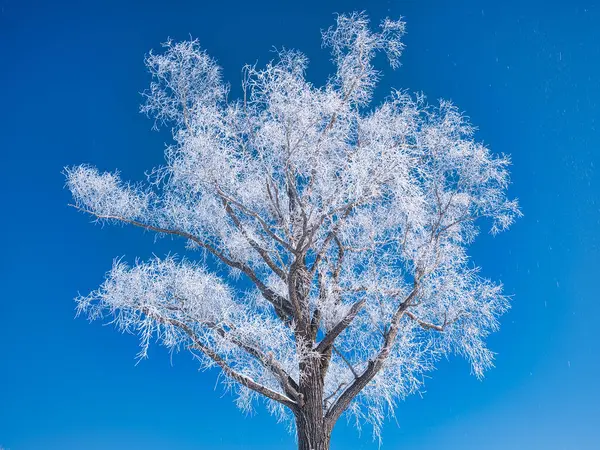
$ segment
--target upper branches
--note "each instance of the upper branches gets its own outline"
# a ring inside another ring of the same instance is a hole
[[[362,13],[355,13],[348,16],[342,15],[338,16],[336,25],[323,32],[323,45],[331,48],[333,59],[337,67],[336,80],[342,91],[344,99],[359,104],[366,104],[370,100],[373,88],[377,80],[378,75],[371,63],[377,51],[382,50],[387,54],[391,67],[399,67],[399,61],[404,45],[401,40],[405,32],[405,23],[399,20],[395,21],[386,18],[381,24],[381,32],[375,33],[370,30],[368,17]]]
[[[228,90],[221,80],[221,70],[214,60],[201,49],[197,40],[175,43],[169,40],[161,45],[166,51],[160,54],[156,54],[151,51],[146,58],[146,65],[153,78],[148,91],[144,93],[147,102],[140,108],[142,112],[154,117],[158,121],[162,123],[175,123],[177,127],[182,127],[192,133],[197,125],[196,119],[202,114],[208,112],[206,108],[224,100]]]

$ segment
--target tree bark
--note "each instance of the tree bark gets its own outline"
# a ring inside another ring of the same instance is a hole
[[[319,358],[309,358],[305,361],[301,362],[300,367],[301,373],[305,375],[300,379],[300,390],[302,397],[302,401],[300,406],[296,413],[296,422],[298,445],[298,450],[329,450],[330,444],[330,438],[332,427],[329,426],[324,416],[324,370],[322,362]]]
[[[313,416],[310,412],[303,409],[296,418],[296,422],[298,446],[298,450],[329,450],[330,444],[331,431],[323,419],[322,410],[318,411],[318,416]]]

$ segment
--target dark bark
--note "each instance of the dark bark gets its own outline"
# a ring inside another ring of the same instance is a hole
[[[300,392],[302,397],[302,401],[296,413],[296,424],[299,450],[328,450],[330,441],[331,428],[325,420],[324,413],[324,381],[326,369],[319,358],[309,358],[300,363],[300,370],[303,375],[300,380]]]
[[[298,417],[296,421],[298,440],[298,450],[329,450],[330,444],[331,431],[324,425],[324,421],[322,417],[316,421],[306,420],[309,418]]]
[[[296,421],[298,444],[298,450],[329,450],[331,430],[324,418],[323,409],[323,385],[320,370],[316,364],[308,370],[314,369],[313,373],[314,377],[307,378],[307,384],[301,387],[303,398],[303,404],[296,414]]]

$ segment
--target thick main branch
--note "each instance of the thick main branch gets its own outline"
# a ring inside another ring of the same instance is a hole
[[[182,330],[191,340],[193,344],[192,348],[199,350],[216,363],[227,376],[248,388],[257,392],[294,410],[297,405],[295,401],[255,381],[251,378],[236,371],[215,351],[201,342],[192,328],[183,322],[173,318],[163,317],[154,313],[147,308],[142,308],[142,312],[162,324],[174,326]]]
[[[326,350],[333,344],[335,340],[351,323],[358,314],[364,305],[366,300],[363,298],[352,305],[348,312],[340,322],[333,327],[319,343],[315,349],[317,352],[322,353]]]
[[[326,413],[325,420],[332,426],[346,409],[350,403],[366,386],[382,368],[389,355],[396,340],[401,319],[412,302],[417,295],[419,286],[418,281],[415,281],[414,288],[404,301],[400,303],[390,322],[389,328],[385,334],[383,345],[375,358],[368,361],[367,367],[359,377],[355,379],[337,399]]]
[[[231,259],[212,245],[203,241],[192,234],[182,230],[175,230],[156,226],[114,215],[103,215],[74,205],[70,205],[81,211],[94,216],[99,219],[108,220],[115,220],[148,230],[160,233],[182,237],[193,242],[213,255],[226,265],[239,270],[247,276],[257,287],[265,299],[271,303],[279,317],[287,323],[293,315],[288,300],[278,294],[264,284],[250,267],[242,262]]]

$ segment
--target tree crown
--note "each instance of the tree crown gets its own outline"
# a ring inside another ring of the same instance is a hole
[[[419,388],[423,375],[441,356],[454,352],[468,358],[477,377],[492,365],[492,354],[485,345],[485,337],[498,327],[497,317],[509,307],[499,285],[481,277],[466,252],[486,218],[493,234],[506,229],[520,213],[516,201],[507,198],[509,158],[494,155],[474,138],[474,128],[449,101],[430,106],[423,96],[395,90],[380,104],[372,107],[373,90],[380,75],[371,64],[377,51],[384,51],[395,68],[403,49],[404,22],[385,19],[375,33],[364,14],[338,15],[336,25],[323,32],[323,45],[330,48],[336,71],[322,88],[313,85],[304,78],[308,59],[300,52],[283,50],[263,68],[245,66],[242,99],[231,99],[219,67],[194,41],[164,43],[164,51],[145,58],[153,79],[141,110],[173,130],[173,144],[166,149],[166,164],[152,172],[145,185],[124,184],[117,173],[102,173],[88,165],[66,168],[66,178],[77,207],[103,221],[127,223],[162,234],[180,237],[229,270],[218,272],[191,259],[158,258],[131,266],[118,260],[99,289],[78,299],[78,309],[93,318],[111,315],[119,328],[139,333],[144,358],[152,335],[170,349],[189,349],[204,367],[218,366],[224,373],[223,381],[235,390],[240,408],[249,408],[255,396],[264,396],[271,411],[283,418],[302,409],[304,385],[311,381],[310,361],[318,360],[323,374],[323,415],[334,423],[344,411],[373,424],[376,435],[386,412],[393,412],[395,402]],[[240,276],[252,283],[252,290],[237,281]]]

